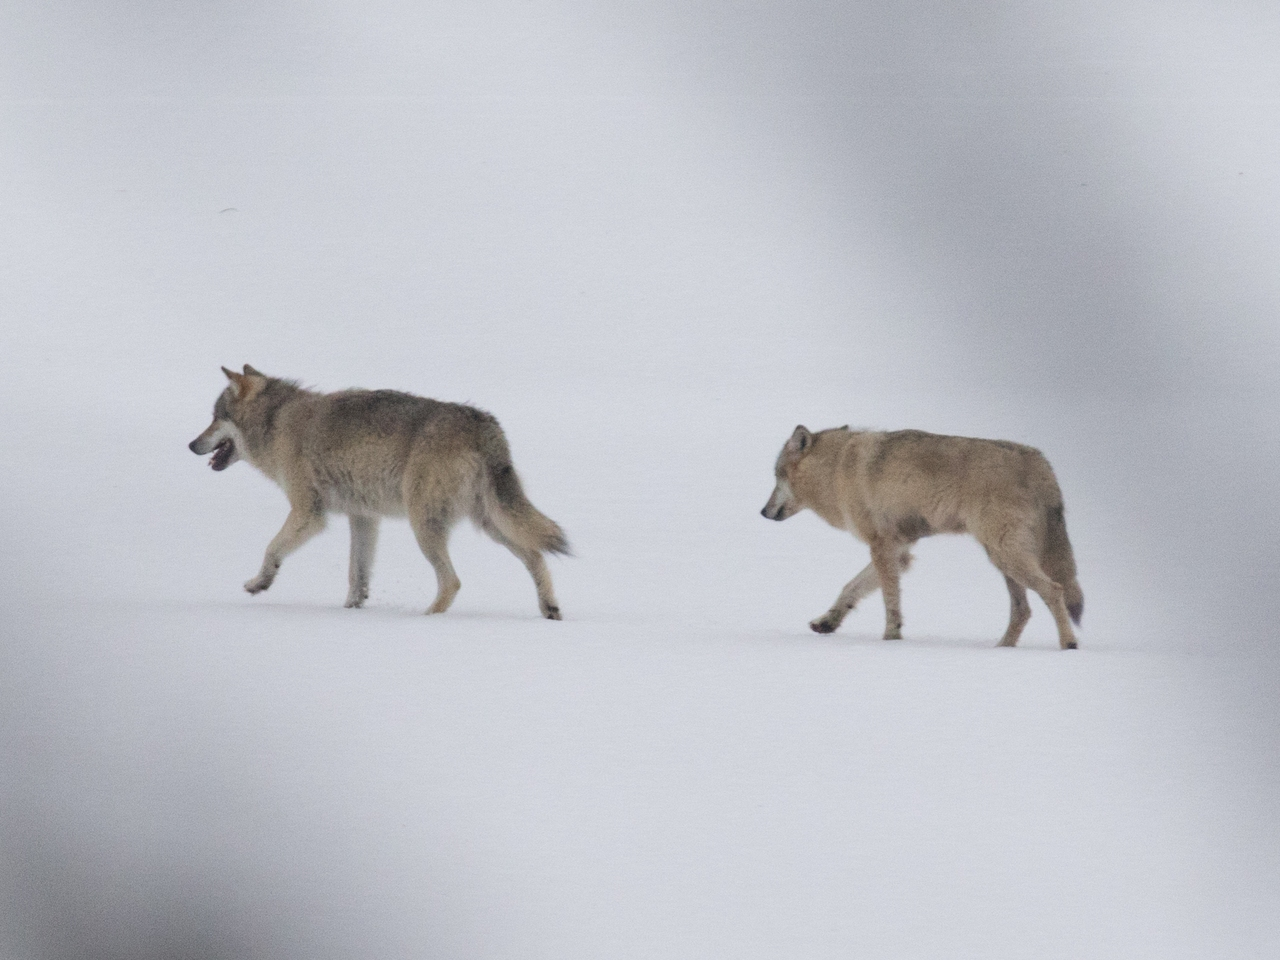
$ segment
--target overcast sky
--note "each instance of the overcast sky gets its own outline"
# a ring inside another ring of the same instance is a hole
[[[813,3],[679,4],[359,4],[65,5],[10,4],[4,39],[4,90],[15,138],[4,153],[31,180],[64,197],[76,180],[114,178],[136,190],[232,200],[287,176],[299,194],[309,180],[341,216],[377,221],[367,202],[424,199],[409,183],[481,163],[491,175],[451,185],[451,193],[508,205],[512,223],[542,215],[599,239],[581,220],[594,213],[624,230],[652,231],[645,208],[668,216],[671,236],[705,233],[714,201],[680,195],[720,179],[722,193],[747,194],[754,209],[719,214],[806,241],[851,279],[814,319],[831,332],[866,330],[878,306],[887,325],[909,327],[959,365],[956,381],[1031,391],[1211,389],[1244,392],[1269,376],[1277,357],[1274,209],[1280,188],[1272,162],[1280,75],[1273,54],[1280,15],[1261,4],[1063,4],[1008,6]],[[891,294],[859,293],[854,281],[869,271]],[[571,192],[560,211],[534,208],[555,189]],[[489,240],[498,248],[527,241],[521,233]],[[432,230],[402,229],[418,242]]]

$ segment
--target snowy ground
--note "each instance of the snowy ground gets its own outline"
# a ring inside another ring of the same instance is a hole
[[[884,644],[860,633],[828,642],[783,629],[721,629],[666,620],[588,619],[556,624],[466,610],[436,624],[397,607],[356,613],[298,604],[213,602],[45,611],[16,618],[20,659],[7,671],[5,701],[23,704],[22,722],[6,724],[21,751],[6,854],[21,882],[19,918],[37,927],[35,956],[991,957],[1267,957],[1276,941],[1274,848],[1257,847],[1257,819],[1270,809],[1256,767],[1259,744],[1250,720],[1216,709],[1222,693],[1257,695],[1260,684],[1236,663],[1117,652],[993,651],[971,640]]]
[[[1178,10],[1135,3],[961,20],[943,4],[922,20],[890,5],[877,17],[810,4],[592,6],[493,3],[454,12],[382,3],[264,12],[251,5],[201,12],[147,4],[81,18],[16,3],[1,41],[0,408],[4,414],[0,525],[0,956],[26,958],[616,957],[1129,958],[1271,957],[1280,946],[1280,850],[1276,620],[1279,326],[1276,19],[1242,4]],[[393,387],[487,407],[503,421],[531,499],[568,530],[577,555],[552,564],[566,622],[539,621],[529,577],[509,554],[464,527],[453,540],[463,591],[447,616],[422,617],[435,585],[404,524],[385,524],[368,609],[345,611],[345,522],[292,556],[268,595],[240,591],[286,512],[282,495],[244,464],[216,476],[184,447],[206,424],[226,365],[247,363],[324,388]],[[777,526],[760,518],[776,451],[796,423],[921,428],[1013,439],[1041,446],[1059,474],[1087,601],[1081,651],[1062,654],[1040,603],[1018,650],[991,650],[1008,614],[1003,582],[970,540],[927,540],[904,584],[905,642],[884,644],[878,597],[827,638],[805,628],[866,560],[866,549],[807,515]]]

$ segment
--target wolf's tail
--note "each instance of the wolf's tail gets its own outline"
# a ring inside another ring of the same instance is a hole
[[[505,438],[495,422],[495,432],[487,438],[484,451],[485,471],[481,496],[482,516],[478,518],[485,529],[498,537],[526,550],[567,555],[571,553],[568,541],[560,526],[535,508],[525,495],[520,479],[513,466]]]
[[[1041,558],[1041,566],[1050,577],[1064,588],[1067,611],[1075,624],[1080,625],[1084,606],[1084,596],[1078,581],[1073,552],[1067,533],[1063,506],[1059,504],[1048,508],[1045,538]]]

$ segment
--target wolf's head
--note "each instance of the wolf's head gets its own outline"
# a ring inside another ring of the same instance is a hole
[[[210,465],[214,471],[224,470],[241,458],[244,444],[238,417],[246,402],[263,389],[268,378],[246,363],[243,374],[238,374],[224,367],[221,369],[230,382],[218,398],[214,406],[212,423],[198,437],[189,444],[189,449],[198,456],[213,452]]]
[[[775,465],[775,488],[767,503],[760,513],[770,520],[782,521],[796,514],[807,506],[798,499],[793,486],[796,470],[813,446],[814,435],[801,424],[795,430],[780,452]]]

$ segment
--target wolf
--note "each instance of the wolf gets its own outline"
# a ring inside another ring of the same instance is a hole
[[[798,425],[775,461],[775,489],[761,512],[766,518],[780,522],[807,508],[838,529],[846,530],[870,546],[871,562],[845,586],[830,609],[809,624],[816,633],[833,633],[859,601],[879,588],[883,593],[886,617],[885,640],[902,639],[899,576],[910,565],[912,544],[924,537],[940,533],[970,533],[1004,576],[1011,600],[1010,620],[999,646],[1015,646],[1031,615],[1026,589],[1037,591],[1055,618],[1061,649],[1075,649],[1078,645],[1070,623],[1080,624],[1084,600],[1065,523],[1063,497],[1049,462],[1037,449],[1012,442],[931,434],[919,430],[877,431],[837,428],[814,432]]]
[[[380,517],[407,516],[420,548],[435,570],[438,591],[428,613],[444,613],[462,586],[446,550],[451,527],[464,516],[521,560],[534,580],[541,615],[550,620],[562,619],[543,553],[569,554],[569,544],[562,529],[530,503],[514,468],[506,438],[495,417],[471,406],[442,402],[396,391],[354,389],[328,394],[305,389],[294,381],[268,376],[246,364],[241,374],[222,368],[229,382],[215,403],[212,422],[188,447],[199,456],[211,453],[210,467],[220,472],[243,458],[284,489],[291,508],[286,521],[267,548],[260,572],[243,586],[252,595],[269,589],[285,557],[323,530],[328,513],[346,513],[351,531],[348,607],[361,607],[367,598]]]

